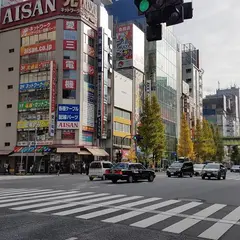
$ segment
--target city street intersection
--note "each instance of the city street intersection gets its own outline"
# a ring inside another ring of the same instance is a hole
[[[227,180],[203,180],[199,177],[191,178],[167,178],[164,173],[158,173],[154,183],[144,182],[131,183],[121,182],[115,184],[102,180],[89,181],[87,176],[78,174],[74,175],[12,176],[0,176],[0,240],[76,240],[80,239],[89,240],[129,240],[135,239],[142,240],[149,239],[173,240],[177,239],[192,240],[210,239],[223,240],[240,240],[240,234],[240,174],[228,172]]]

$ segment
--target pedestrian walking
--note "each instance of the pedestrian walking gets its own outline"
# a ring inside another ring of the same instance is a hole
[[[9,163],[7,169],[8,169],[8,173],[10,176],[10,170],[11,168]]]
[[[58,164],[57,163],[55,167],[56,169],[58,177],[60,174],[60,165]]]
[[[72,175],[74,175],[75,169],[75,164],[73,162],[71,165],[71,171]]]
[[[53,170],[53,164],[51,163],[49,167],[49,174],[52,174]]]

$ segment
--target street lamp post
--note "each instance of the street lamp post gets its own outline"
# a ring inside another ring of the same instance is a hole
[[[34,140],[34,161],[33,165],[34,169],[33,172],[35,175],[35,171],[36,157],[36,150],[37,136],[37,124],[35,125]]]

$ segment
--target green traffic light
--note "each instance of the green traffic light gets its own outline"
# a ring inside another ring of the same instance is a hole
[[[139,9],[142,13],[143,12],[147,11],[149,9],[150,5],[148,0],[143,0],[140,2]]]

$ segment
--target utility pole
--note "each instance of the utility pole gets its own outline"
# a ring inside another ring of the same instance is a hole
[[[34,175],[35,173],[35,169],[36,165],[35,167],[36,161],[36,150],[37,136],[37,124],[35,125],[34,140],[34,165],[33,163],[34,169]]]

